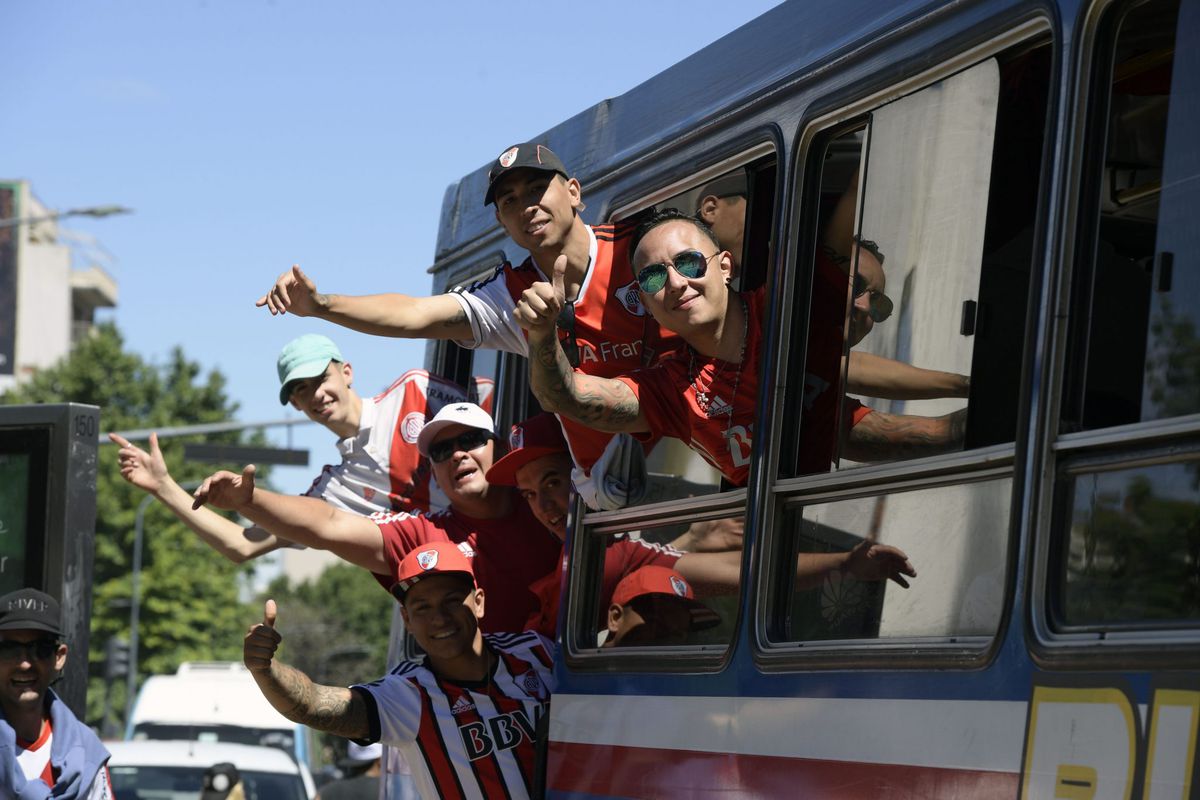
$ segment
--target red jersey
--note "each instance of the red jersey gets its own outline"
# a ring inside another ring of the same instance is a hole
[[[746,310],[746,341],[740,365],[700,355],[689,346],[664,358],[656,365],[617,378],[630,387],[652,432],[638,437],[669,435],[685,442],[736,486],[744,486],[748,478],[759,381],[757,372],[762,336],[762,320],[765,292],[761,289],[741,294]],[[806,390],[806,413],[802,425],[814,450],[824,454],[824,470],[828,467],[834,448],[841,345],[827,336],[814,346],[823,356],[830,345],[836,357],[832,372],[821,376],[824,388],[810,397]],[[851,399],[847,401],[848,427],[852,427],[871,411]],[[818,324],[815,329],[827,334],[826,326]],[[812,376],[806,373],[806,386]],[[809,352],[815,351],[812,339]]]
[[[628,245],[635,226],[619,223],[589,227],[590,262],[573,305],[575,338],[579,355],[578,372],[601,377],[613,377],[653,363],[663,354],[680,346],[677,334],[662,330],[640,301],[640,293],[628,259]],[[528,357],[528,346],[524,331],[512,316],[523,292],[537,281],[550,282],[530,257],[519,266],[504,263],[487,279],[454,291],[471,323],[474,339],[458,343],[468,348],[481,347],[504,350]],[[612,437],[565,418],[560,418],[574,462],[588,472]],[[559,329],[560,340],[569,338],[569,332]]]
[[[537,600],[529,586],[557,566],[561,553],[561,541],[536,519],[526,502],[514,495],[512,512],[501,519],[474,519],[451,508],[426,515],[377,515],[375,519],[383,536],[385,556],[390,574],[374,576],[386,589],[391,590],[401,561],[411,551],[432,542],[447,541],[455,543],[472,562],[475,579],[487,598],[481,628],[485,633],[521,631],[525,621],[537,606]]]
[[[366,702],[371,741],[382,741],[401,750],[411,768],[414,781],[422,797],[455,800],[480,797],[513,800],[530,797],[534,785],[537,723],[546,710],[554,685],[552,644],[534,633],[485,635],[485,647],[495,655],[494,670],[484,682],[455,681],[440,677],[423,665],[404,661],[389,674],[373,683],[352,687]]]
[[[624,576],[643,566],[655,565],[673,568],[683,553],[670,546],[623,538],[611,542],[606,550],[599,606],[600,616],[606,616],[616,586]],[[538,597],[539,607],[526,622],[525,627],[553,639],[557,630],[557,620],[560,603],[562,574],[566,566],[565,555],[560,560],[561,568],[557,568],[530,586],[530,590]]]

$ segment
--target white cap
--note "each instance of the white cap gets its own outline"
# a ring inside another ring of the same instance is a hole
[[[351,741],[348,745],[347,756],[350,761],[361,762],[371,762],[382,758],[382,745],[378,742],[363,746]]]
[[[446,427],[457,424],[480,429],[494,434],[494,420],[483,408],[473,403],[461,402],[446,405],[421,430],[417,442],[419,451],[424,457],[429,457],[429,448],[436,436]]]

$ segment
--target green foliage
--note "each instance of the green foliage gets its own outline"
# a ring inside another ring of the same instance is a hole
[[[265,596],[276,600],[278,607],[277,628],[283,637],[281,659],[310,675],[315,681],[335,685],[345,685],[375,678],[384,674],[390,626],[397,603],[367,572],[350,564],[338,563],[327,568],[316,579],[292,586],[284,576],[274,581]]]
[[[238,567],[212,551],[160,504],[151,502],[145,510],[139,645],[137,668],[140,676],[173,671],[183,660],[240,659],[240,643],[249,616],[238,600]],[[237,407],[225,397],[225,380],[216,370],[202,379],[200,368],[177,348],[160,368],[125,350],[121,336],[113,324],[105,324],[76,346],[68,357],[0,398],[3,403],[81,402],[100,406],[103,432],[208,423],[231,419]],[[90,721],[98,721],[103,700],[103,658],[105,642],[111,637],[129,638],[132,560],[137,509],[147,495],[123,481],[116,463],[117,447],[101,442],[97,482],[97,509],[88,701]],[[214,472],[214,465],[183,463],[180,438],[162,441],[163,454],[174,477],[185,486]],[[210,441],[237,442],[238,433],[206,438]],[[118,709],[124,705],[123,689],[118,686],[113,698]]]

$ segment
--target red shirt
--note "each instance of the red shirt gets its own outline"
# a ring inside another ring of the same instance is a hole
[[[501,519],[477,519],[469,517],[451,508],[426,515],[376,515],[375,519],[383,536],[385,557],[390,574],[374,576],[386,588],[391,590],[401,561],[410,552],[434,541],[452,541],[471,559],[477,583],[486,592],[485,615],[480,627],[485,633],[522,631],[525,621],[536,608],[538,601],[529,588],[532,584],[557,565],[561,552],[561,542],[534,517],[527,503],[513,494],[513,512]]]
[[[740,365],[701,355],[688,346],[663,358],[657,365],[617,377],[633,390],[652,433],[638,437],[667,435],[684,441],[736,486],[745,486],[748,476],[759,382],[757,372],[761,344],[764,289],[741,294],[746,310],[746,341]],[[802,451],[824,461],[821,470],[827,470],[834,451],[841,356],[840,329],[832,328],[814,314],[809,365],[821,371],[816,375],[806,372],[805,413],[802,423]],[[847,428],[857,424],[871,410],[852,400],[846,400]],[[812,380],[821,388],[811,393],[807,390]],[[820,354],[814,363],[812,353]]]
[[[611,542],[606,551],[599,607],[600,614],[605,617],[617,585],[623,577],[634,570],[647,565],[655,565],[673,568],[683,554],[670,546],[646,542],[642,540],[618,539]],[[562,583],[561,579],[566,566],[565,554],[559,561],[561,566],[543,577],[530,586],[530,590],[538,597],[539,607],[526,622],[525,627],[553,639],[556,635]]]
[[[589,265],[573,304],[575,340],[579,351],[579,373],[610,378],[652,364],[663,354],[680,346],[678,335],[661,329],[642,304],[628,256],[628,244],[635,225],[619,223],[589,227],[592,240]],[[549,280],[529,257],[520,266],[502,265],[490,277],[455,292],[472,324],[473,340],[461,342],[464,346],[500,349],[528,356],[528,345],[524,333],[512,315],[523,292],[536,282]],[[589,471],[612,437],[564,417],[560,418],[575,464]],[[560,339],[567,339],[569,332],[559,329]]]

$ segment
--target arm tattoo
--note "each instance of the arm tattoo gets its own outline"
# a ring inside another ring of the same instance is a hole
[[[328,309],[333,300],[339,295],[333,294],[326,294],[318,292],[315,292],[313,296],[313,303],[319,308],[324,309]]]
[[[835,265],[839,267],[843,267],[849,264],[851,260],[848,256],[842,254],[828,244],[822,244],[822,250],[829,260]]]
[[[598,430],[616,432],[625,430],[638,419],[640,406],[636,398],[626,385],[614,379],[606,379],[577,374],[570,365],[556,335],[552,334],[532,344],[533,349],[530,354],[531,388],[544,409],[562,413]]]
[[[460,307],[457,312],[457,313],[443,321],[442,326],[446,328],[455,328],[467,324],[468,320],[466,312]]]
[[[315,684],[305,673],[275,660],[269,673],[255,674],[269,701],[288,719],[322,731],[349,738],[363,738],[369,735],[369,720],[364,702],[358,694],[348,689]]]
[[[967,408],[941,417],[924,417],[908,415],[894,415],[876,411],[869,414],[857,425],[850,430],[844,454],[857,461],[877,461],[925,456],[957,450],[962,447],[965,432]]]

